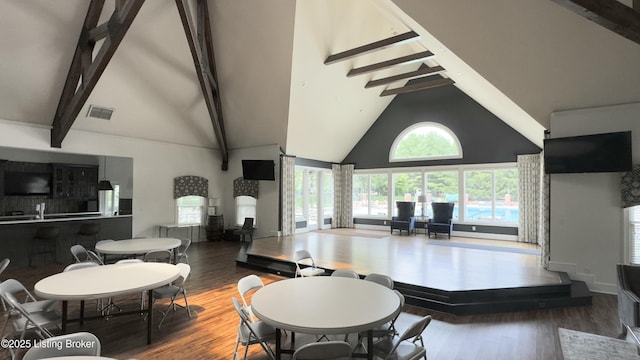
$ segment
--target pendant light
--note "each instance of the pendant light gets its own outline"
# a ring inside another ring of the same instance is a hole
[[[104,157],[104,165],[103,176],[103,180],[99,181],[98,186],[98,190],[101,191],[112,191],[113,187],[109,180],[106,179],[106,172],[107,168],[106,167],[106,157]]]

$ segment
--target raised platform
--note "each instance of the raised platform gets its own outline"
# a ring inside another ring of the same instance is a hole
[[[591,305],[591,295],[585,283],[571,280],[566,273],[558,273],[541,269],[538,256],[525,251],[498,246],[488,246],[486,250],[480,246],[459,246],[453,241],[450,246],[432,243],[423,236],[395,236],[351,232],[347,231],[322,231],[287,237],[258,239],[242,247],[236,260],[238,265],[293,278],[295,270],[293,255],[296,250],[305,248],[311,251],[317,264],[329,273],[338,268],[351,268],[362,276],[374,272],[386,274],[393,278],[397,289],[405,295],[408,304],[456,315],[521,311],[559,307]]]

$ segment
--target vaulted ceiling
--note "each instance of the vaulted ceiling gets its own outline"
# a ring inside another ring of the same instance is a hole
[[[446,0],[208,0],[208,5],[226,137],[229,149],[278,144],[289,154],[325,161],[341,161],[395,96],[380,96],[382,89],[402,87],[402,82],[381,87],[364,88],[369,81],[418,69],[423,63],[445,67],[444,77],[454,79],[455,85],[535,143],[540,144],[552,111],[640,101],[640,48],[638,44],[577,14],[553,1],[524,1],[496,0],[459,2]],[[73,124],[73,129],[216,149],[218,146],[175,1],[156,0],[145,2]],[[0,1],[0,119],[51,127],[88,8],[86,0],[44,1]],[[326,65],[327,56],[410,31],[420,34],[419,40]],[[427,50],[436,56],[428,61],[405,64],[356,76],[346,76],[351,69]],[[85,116],[91,104],[115,109],[110,121]],[[113,8],[113,1],[107,1],[105,12]]]

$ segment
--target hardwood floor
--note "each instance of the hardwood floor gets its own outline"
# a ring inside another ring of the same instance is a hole
[[[141,317],[129,316],[86,322],[82,328],[78,324],[70,327],[70,331],[83,330],[93,332],[101,339],[103,355],[120,359],[231,359],[235,343],[238,319],[231,306],[231,297],[238,296],[236,284],[241,277],[254,273],[258,275],[267,283],[283,279],[278,276],[236,266],[235,259],[241,244],[230,242],[205,242],[193,244],[189,250],[189,255],[192,271],[186,285],[193,318],[189,320],[183,310],[169,315],[161,328],[154,330],[154,343],[146,346],[145,323]],[[465,316],[454,316],[408,306],[404,310],[409,313],[418,315],[432,314],[434,320],[425,331],[425,342],[429,359],[478,359],[483,360],[506,359],[562,359],[557,329],[561,327],[613,337],[619,334],[616,297],[612,295],[593,294],[593,306],[553,309],[514,313]],[[16,278],[31,289],[39,278],[61,271],[64,265],[51,265],[35,269],[10,267],[1,278]],[[139,306],[139,296],[114,299],[117,304],[127,309]],[[259,346],[255,345],[249,348],[249,359],[266,360],[269,359]],[[0,359],[9,359],[8,350],[1,349]],[[403,315],[402,323],[406,323],[411,315]],[[305,339],[299,335],[296,339],[299,345]]]

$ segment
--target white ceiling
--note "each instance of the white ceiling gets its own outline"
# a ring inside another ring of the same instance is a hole
[[[550,1],[488,0],[476,3],[444,0],[208,0],[227,139],[230,150],[278,143],[288,154],[325,161],[341,161],[394,97],[378,97],[381,89],[364,89],[364,84],[372,78],[417,68],[418,63],[386,72],[347,78],[348,69],[427,48],[436,54],[436,62],[444,66],[458,87],[534,142],[540,144],[552,111],[640,101],[640,46],[590,22]],[[174,0],[146,1],[73,127],[81,130],[210,148],[218,148],[200,90],[192,60]],[[89,2],[82,0],[48,1],[0,1],[0,119],[46,125],[51,125]],[[410,28],[421,35],[420,41],[331,65],[322,64],[328,55],[405,32]],[[111,121],[85,118],[90,103],[116,109]]]

